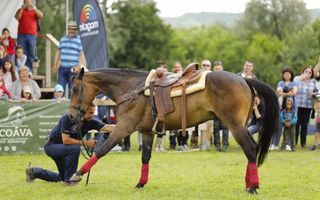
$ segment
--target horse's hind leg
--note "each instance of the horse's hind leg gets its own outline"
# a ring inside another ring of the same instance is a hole
[[[136,186],[136,188],[141,188],[148,182],[149,168],[149,162],[151,158],[152,147],[154,138],[154,134],[150,133],[143,133],[142,150],[142,163],[140,180]]]
[[[256,189],[259,188],[259,181],[258,170],[256,161],[257,157],[257,144],[252,137],[247,131],[247,129],[243,128],[238,128],[237,130],[232,133],[235,139],[241,147],[243,150],[248,160],[245,179],[246,186],[246,190],[251,193],[257,193]]]

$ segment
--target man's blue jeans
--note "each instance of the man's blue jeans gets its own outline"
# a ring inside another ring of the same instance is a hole
[[[22,46],[23,48],[24,53],[27,57],[26,65],[29,69],[32,74],[32,64],[35,59],[36,55],[36,37],[35,35],[25,34],[18,34],[18,44]]]
[[[71,72],[71,68],[67,68],[59,66],[61,67],[59,67],[58,78],[58,83],[63,86],[64,90],[65,91],[66,91],[66,86],[68,83],[68,96],[70,99],[71,92],[72,80],[72,76],[75,74]],[[65,93],[64,92],[64,95],[65,97]]]
[[[33,172],[35,177],[40,179],[52,182],[60,182],[58,181],[68,182],[71,177],[76,171],[77,169],[80,152],[80,146],[78,145],[53,144],[49,143],[44,146],[44,149],[47,155],[51,157],[55,162],[58,169],[59,173],[51,172],[51,171],[40,168],[33,168]]]

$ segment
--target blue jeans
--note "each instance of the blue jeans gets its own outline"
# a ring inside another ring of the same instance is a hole
[[[48,143],[44,146],[44,149],[47,155],[51,157],[55,162],[58,169],[59,173],[51,172],[51,171],[40,168],[33,168],[34,177],[37,178],[48,181],[55,182],[63,181],[64,182],[68,182],[71,177],[76,171],[77,169],[80,152],[80,146],[78,145],[53,144]]]
[[[35,35],[25,34],[18,34],[18,44],[22,46],[23,48],[24,53],[27,57],[26,65],[29,69],[32,74],[32,64],[35,59],[36,55],[36,37]]]
[[[64,90],[65,91],[66,91],[66,86],[68,83],[68,96],[70,99],[71,94],[72,78],[72,76],[75,74],[71,72],[71,68],[65,68],[60,66],[59,68],[58,75],[58,83],[63,86]],[[64,94],[65,97],[65,92]]]

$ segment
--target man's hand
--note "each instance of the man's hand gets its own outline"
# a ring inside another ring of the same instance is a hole
[[[75,65],[72,69],[73,69],[72,72],[75,73],[79,73],[81,71],[81,67],[79,65]]]
[[[58,72],[58,67],[59,69],[58,63],[54,63],[53,66],[53,72],[56,73]]]
[[[96,145],[96,140],[90,139],[92,140],[88,140],[84,141],[84,144],[89,147],[95,147]]]

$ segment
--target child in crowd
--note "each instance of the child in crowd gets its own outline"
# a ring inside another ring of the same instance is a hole
[[[316,128],[315,137],[314,144],[310,149],[310,151],[314,151],[318,148],[320,147],[320,96],[317,96],[317,102],[316,109],[317,107],[316,122]]]
[[[25,102],[31,101],[33,99],[32,96],[32,92],[31,88],[27,85],[25,86],[24,86],[22,91],[21,94],[21,100]]]
[[[6,53],[6,48],[3,43],[0,43],[0,68],[4,66],[4,63],[7,59],[8,61],[7,51]]]
[[[7,88],[9,89],[15,80],[18,80],[19,78],[18,72],[16,71],[14,65],[13,67],[13,62],[10,60],[6,60],[4,63],[3,71],[3,75],[4,83],[6,87]]]
[[[263,118],[265,116],[262,116],[264,112],[264,106],[261,102],[261,99],[257,96],[256,96],[254,101],[252,117],[248,127],[248,131],[250,135],[253,135],[257,133],[261,132],[262,128],[262,124]]]
[[[10,93],[5,86],[3,80],[2,76],[0,76],[0,101],[6,101],[11,99],[11,95]]]
[[[64,90],[62,86],[63,85],[57,84],[54,88],[54,95],[53,99],[56,100],[60,100],[64,99],[63,94]]]
[[[285,149],[289,151],[295,151],[295,126],[297,122],[297,114],[294,109],[293,106],[293,99],[291,98],[287,98],[286,102],[286,106],[285,109],[282,110],[280,114],[280,119],[283,126],[284,127],[283,132],[283,141],[281,147],[281,149]],[[289,143],[288,141],[287,139],[289,139]]]
[[[19,71],[20,68],[24,66],[25,66],[26,60],[27,60],[27,56],[23,53],[23,49],[22,46],[17,46],[16,48],[14,61],[15,63],[16,71]]]
[[[10,32],[8,28],[3,28],[2,33],[2,35],[0,37],[0,42],[5,46],[8,57],[8,59],[13,60],[13,59],[15,52],[15,43],[14,39],[10,36]]]

